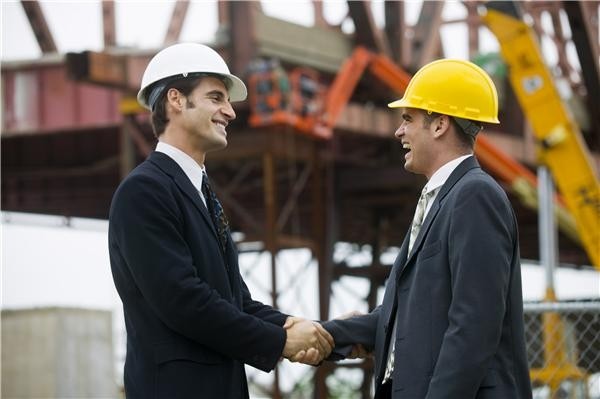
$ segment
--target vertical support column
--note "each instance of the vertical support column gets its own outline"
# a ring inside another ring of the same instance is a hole
[[[368,310],[371,311],[377,306],[377,294],[381,281],[378,277],[378,271],[381,267],[380,259],[382,248],[382,237],[384,234],[384,217],[380,209],[374,209],[372,213],[373,217],[373,235],[371,244],[372,260],[370,267],[370,288],[367,297]],[[370,398],[371,392],[371,385],[373,378],[373,370],[372,359],[366,359],[362,361],[363,371],[363,382],[361,387],[362,399]]]
[[[463,2],[463,4],[467,9],[467,15],[468,43],[468,55],[471,59],[478,53],[479,49],[479,28],[481,24],[477,9],[479,5],[477,2]]]
[[[406,29],[404,2],[402,1],[384,1],[385,22],[385,26],[384,30],[389,44],[391,56],[397,65],[404,67],[408,64],[408,54],[406,50],[411,46],[406,39],[405,33]]]
[[[323,1],[321,0],[312,0],[312,2],[314,10],[314,25],[317,27],[325,28],[329,26],[324,16],[323,7]]]
[[[319,143],[315,141],[313,144],[312,164],[313,162],[312,181],[312,201],[313,205],[312,216],[313,234],[314,240],[313,255],[316,259],[318,263],[319,313],[320,320],[328,320],[331,291],[332,269],[331,255],[333,243],[330,242],[330,235],[328,231],[328,213],[330,196],[326,194],[332,187],[329,181],[324,186],[323,181],[323,174],[327,172],[327,166],[323,165],[319,157],[318,150]],[[314,399],[330,397],[326,383],[326,378],[330,373],[332,368],[326,365],[318,368],[315,374],[314,387]]]
[[[269,148],[263,156],[264,203],[265,207],[265,248],[271,254],[272,302],[272,306],[277,309],[277,301],[278,297],[277,286],[277,281],[276,258],[278,250],[276,225],[277,213],[277,196],[276,177],[275,160],[273,154]],[[272,394],[274,399],[281,399],[279,379],[279,370],[277,366],[274,371],[274,384]]]
[[[102,8],[103,34],[104,48],[110,48],[116,46],[116,30],[115,7],[115,2],[103,0],[101,4]]]
[[[231,1],[226,3],[229,10],[228,18],[230,35],[229,48],[229,66],[233,73],[243,75],[250,61],[256,54],[255,29],[256,31],[256,15],[260,10],[260,2],[244,1]],[[226,18],[220,16],[219,18]]]

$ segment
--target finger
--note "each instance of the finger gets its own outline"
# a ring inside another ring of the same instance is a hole
[[[328,355],[331,351],[332,347],[328,341],[325,337],[325,336],[318,332],[317,331],[318,347],[320,353]]]
[[[365,358],[366,356],[366,350],[362,347],[363,346],[359,344],[353,346],[352,349],[350,356],[352,356],[350,358],[354,359],[361,358]]]
[[[301,350],[296,354],[288,359],[289,361],[294,362],[304,362],[307,354],[305,350]]]
[[[351,352],[345,357],[348,359],[354,359],[358,358],[358,352],[355,346],[353,346]]]
[[[322,357],[320,353],[320,352],[313,348],[312,348],[307,351],[305,358],[303,359],[303,363],[313,365],[317,365],[322,361]]]
[[[316,327],[319,332],[327,341],[330,347],[333,348],[335,345],[334,339],[333,338],[329,332],[319,323],[315,323]]]
[[[286,320],[283,326],[284,329],[288,329],[292,327],[298,320],[299,322],[299,318],[293,316],[289,316]]]

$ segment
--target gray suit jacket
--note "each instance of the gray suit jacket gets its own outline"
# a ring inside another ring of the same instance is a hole
[[[394,398],[435,399],[523,399],[532,397],[525,347],[518,238],[516,218],[504,191],[491,177],[481,170],[474,157],[469,157],[459,165],[441,188],[423,224],[412,251],[408,254],[408,233],[403,243],[388,280],[383,303],[370,314],[346,320],[337,320],[324,323],[325,327],[335,338],[336,348],[330,360],[336,360],[348,353],[350,344],[360,343],[374,350],[376,399],[382,382],[390,340],[395,339],[395,363],[392,392]],[[394,321],[393,313],[398,320],[396,337],[390,337]]]

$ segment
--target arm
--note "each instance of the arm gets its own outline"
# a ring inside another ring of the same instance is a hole
[[[125,270],[135,282],[135,287],[125,287],[126,290],[140,290],[139,294],[149,305],[158,318],[171,329],[228,357],[237,359],[266,371],[273,368],[281,355],[286,341],[286,331],[281,327],[243,312],[221,297],[218,292],[198,277],[188,245],[182,234],[184,222],[178,212],[179,205],[165,184],[149,177],[138,175],[122,185],[113,202],[111,213],[111,256],[118,256],[122,258]]]
[[[455,397],[465,398],[474,397],[500,340],[505,310],[512,259],[516,242],[516,227],[510,206],[499,188],[484,180],[477,180],[463,188],[456,201],[449,232],[449,264],[451,279],[452,298],[448,313],[448,327],[445,333],[427,395],[427,399]]]
[[[354,316],[347,319],[337,319],[323,322],[323,326],[332,336],[335,342],[335,346],[332,353],[327,360],[337,361],[349,357],[356,345],[360,345],[369,352],[374,349],[377,325],[381,307],[377,307],[373,311],[366,315]]]
[[[280,326],[284,325],[289,315],[282,313],[271,306],[262,303],[253,299],[252,298],[247,286],[240,275],[239,277],[241,281],[243,300],[243,311],[265,321]]]

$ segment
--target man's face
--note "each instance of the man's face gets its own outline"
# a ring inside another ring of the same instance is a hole
[[[189,135],[192,142],[196,148],[204,153],[224,148],[227,144],[227,135],[226,128],[229,122],[237,117],[229,101],[227,89],[222,81],[213,77],[204,77],[192,92],[186,98],[186,104],[182,111],[183,126]]]
[[[395,137],[402,142],[403,148],[407,151],[405,155],[405,169],[413,173],[426,175],[429,179],[435,170],[435,166],[436,144],[434,138],[435,123],[431,123],[426,119],[425,112],[417,109],[405,108],[401,109],[403,122],[395,133]]]

